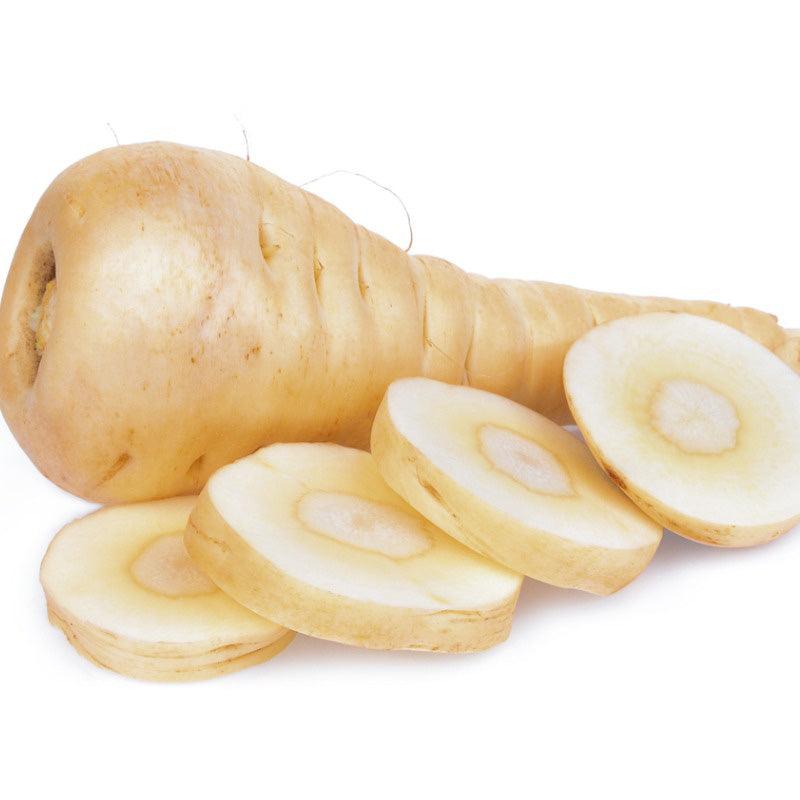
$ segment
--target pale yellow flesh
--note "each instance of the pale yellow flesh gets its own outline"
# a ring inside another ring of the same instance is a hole
[[[186,536],[187,549],[204,571],[230,595],[253,610],[298,631],[323,638],[374,648],[462,651],[483,649],[507,638],[521,577],[471,552],[428,523],[384,484],[369,453],[333,445],[273,445],[214,474],[192,514]]]
[[[372,453],[385,480],[424,516],[463,543],[518,572],[552,584],[606,594],[630,582],[649,562],[661,539],[661,529],[638,510],[605,476],[582,444],[561,427],[530,410],[501,397],[466,387],[455,387],[422,378],[409,378],[392,383],[377,416],[372,435]]]
[[[230,599],[191,561],[183,543],[183,531],[196,498],[186,497],[103,509],[66,526],[53,540],[42,563],[41,576],[51,620],[60,627],[80,652],[122,674],[153,679],[180,680],[208,677],[264,660],[288,643],[291,632],[254,614]]]
[[[728,326],[687,314],[654,314],[620,320],[597,328],[574,345],[565,363],[565,384],[572,411],[587,442],[614,480],[650,515],[679,534],[710,544],[741,547],[767,541],[791,528],[800,517],[800,377],[766,349]]]

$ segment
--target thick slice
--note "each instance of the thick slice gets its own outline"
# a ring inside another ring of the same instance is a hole
[[[221,588],[248,608],[288,627],[313,636],[371,648],[435,650],[452,652],[482,650],[507,638],[522,577],[471,552],[424,520],[383,482],[370,454],[332,444],[275,444],[218,471],[211,478],[192,513],[185,540],[190,555]]]
[[[565,366],[565,384],[570,407],[591,449],[615,482],[654,519],[680,534],[705,543],[723,546],[747,546],[769,541],[800,522],[800,377],[768,350],[729,326],[691,315],[658,313],[618,320],[592,330],[571,348]]]
[[[661,530],[608,481],[585,447],[567,431],[542,416],[505,398],[472,388],[451,386],[427,379],[409,378],[392,383],[378,412],[372,432],[372,453],[385,480],[425,517],[463,543],[518,572],[554,585],[607,594],[624,586],[645,568],[660,542]]]
[[[186,497],[102,509],[66,526],[53,540],[42,563],[41,576],[51,622],[59,627],[78,651],[100,665],[129,676],[155,680],[191,680],[222,674],[269,659],[289,643],[294,633],[256,615],[231,600],[196,567],[187,554],[182,537],[195,497]]]

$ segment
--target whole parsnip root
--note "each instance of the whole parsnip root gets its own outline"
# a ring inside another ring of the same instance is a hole
[[[272,441],[327,440],[365,448],[374,415],[389,382],[403,376],[423,376],[489,390],[517,401],[561,422],[569,417],[560,377],[564,356],[572,341],[600,322],[648,311],[687,311],[725,322],[755,338],[797,370],[800,364],[800,337],[788,334],[766,313],[717,304],[607,295],[545,283],[486,279],[466,274],[444,260],[408,254],[353,222],[328,203],[235,156],[156,142],[116,148],[90,156],[59,175],[40,200],[18,246],[0,309],[0,407],[16,437],[38,467],[59,485],[89,500],[115,502],[196,492],[215,469]]]

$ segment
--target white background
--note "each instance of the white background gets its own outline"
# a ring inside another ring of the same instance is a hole
[[[765,307],[800,328],[800,20],[795,3],[754,2],[318,3],[6,3],[0,25],[0,87],[4,120],[0,133],[0,278],[36,199],[58,171],[84,155],[113,144],[109,122],[123,143],[160,138],[245,153],[238,117],[247,129],[253,161],[295,182],[338,168],[363,171],[397,190],[413,215],[416,252],[434,253],[485,275],[548,279],[602,289],[701,297]],[[250,797],[497,797],[510,793],[543,798],[798,797],[800,537],[797,531],[762,549],[719,553],[668,535],[648,572],[619,595],[603,599],[526,583],[510,641],[490,652],[469,657],[374,653],[301,638],[277,660],[203,685],[152,685],[125,679],[85,663],[46,622],[37,564],[53,532],[89,507],[48,485],[0,424],[0,488],[3,518],[0,594],[1,790],[6,797]],[[333,179],[315,188],[366,225],[404,244],[404,217],[391,197],[353,179]]]

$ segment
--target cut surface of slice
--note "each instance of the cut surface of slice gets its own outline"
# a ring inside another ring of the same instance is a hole
[[[606,595],[622,587],[642,571],[652,557],[661,539],[661,528],[645,516],[605,476],[583,444],[560,426],[515,402],[474,388],[448,385],[421,377],[398,380],[389,387],[372,428],[372,453],[387,483],[429,520],[466,545],[522,574],[553,584]]]
[[[507,638],[522,577],[479,556],[441,532],[413,510],[384,483],[369,453],[331,444],[272,445],[213,474],[190,517],[185,539],[188,552],[209,576],[231,596],[254,611],[298,631],[321,638],[377,649],[412,649],[457,652],[484,649]]]
[[[226,596],[190,559],[183,543],[183,533],[196,497],[178,498],[105,508],[67,525],[55,537],[42,561],[41,576],[50,618],[81,653],[107,668],[130,676],[158,680],[190,680],[222,674],[269,658],[290,642],[293,633],[253,613]]]
[[[693,315],[658,313],[620,319],[594,329],[572,346],[565,364],[565,387],[571,410],[590,448],[615,482],[653,518],[677,533],[700,542],[722,546],[747,546],[769,541],[800,522],[800,377],[768,350],[731,327]]]

